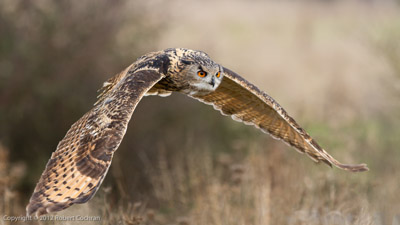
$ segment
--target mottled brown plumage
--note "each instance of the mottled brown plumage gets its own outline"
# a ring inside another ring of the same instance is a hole
[[[92,109],[76,122],[72,126],[51,157],[36,187],[27,207],[27,215],[35,214],[39,215],[62,210],[74,204],[87,202],[96,193],[108,170],[114,153],[117,149],[126,131],[128,123],[136,106],[143,96],[150,95],[168,96],[174,91],[186,94],[205,103],[214,105],[215,109],[219,110],[225,115],[229,115],[236,120],[253,125],[292,146],[300,152],[305,153],[316,162],[322,161],[330,166],[334,165],[342,169],[354,172],[369,170],[365,164],[355,165],[341,164],[320,147],[286,112],[276,101],[235,73],[219,65],[210,59],[208,55],[202,52],[179,48],[155,52],[144,55],[123,71],[105,82],[97,101]]]

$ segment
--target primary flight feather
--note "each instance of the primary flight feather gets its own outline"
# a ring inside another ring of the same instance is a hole
[[[62,210],[76,203],[84,203],[91,199],[101,184],[109,168],[114,153],[120,144],[125,133],[130,119],[135,108],[143,96],[150,95],[169,96],[173,91],[185,94],[207,104],[211,104],[224,115],[229,115],[235,120],[252,125],[292,146],[301,153],[305,153],[316,162],[322,162],[348,171],[357,172],[369,170],[365,164],[354,165],[344,164],[337,161],[318,145],[276,101],[240,76],[216,63],[204,52],[180,48],[176,48],[146,54],[120,73],[105,82],[97,101],[92,109],[72,125],[70,129],[58,145],[56,150],[52,155],[37,185],[26,209],[28,215],[34,214],[39,215]]]

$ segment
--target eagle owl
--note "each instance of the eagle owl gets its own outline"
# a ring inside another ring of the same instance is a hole
[[[168,96],[173,92],[183,93],[204,103],[212,105],[224,115],[229,115],[235,120],[252,125],[275,138],[280,139],[302,153],[306,153],[310,158],[317,162],[321,161],[331,166],[333,165],[344,170],[355,172],[368,170],[365,164],[355,165],[342,164],[333,158],[310,137],[305,130],[298,125],[274,99],[234,72],[216,63],[204,52],[180,48],[175,48],[146,54],[133,63],[120,73],[105,82],[97,101],[92,109],[81,117],[77,122],[73,124],[65,136],[59,143],[56,150],[51,156],[26,209],[28,215],[34,214],[39,215],[62,210],[76,203],[84,203],[91,199],[100,186],[109,168],[114,153],[120,144],[124,135],[133,112],[143,96],[152,95]]]

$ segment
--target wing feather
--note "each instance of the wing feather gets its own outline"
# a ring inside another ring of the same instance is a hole
[[[220,110],[223,115],[230,115],[233,119],[244,123],[253,125],[276,138],[282,140],[286,143],[292,146],[301,153],[306,153],[312,159],[317,162],[322,161],[330,166],[334,165],[339,168],[353,172],[368,171],[366,164],[350,165],[341,163],[335,159],[319,146],[315,140],[302,128],[297,123],[276,101],[240,76],[229,69],[224,68],[224,77],[219,87],[213,92],[207,95],[191,96],[207,104],[213,105],[215,109]]]
[[[58,145],[56,150],[52,155],[37,185],[26,209],[28,215],[34,214],[39,215],[62,210],[76,203],[82,203],[86,202],[95,194],[103,180],[109,168],[114,153],[117,149],[126,131],[128,123],[137,104],[148,90],[164,76],[154,70],[145,70],[131,73],[128,68],[116,76],[114,84],[107,84],[105,92],[100,98],[93,108],[72,125],[70,129]]]

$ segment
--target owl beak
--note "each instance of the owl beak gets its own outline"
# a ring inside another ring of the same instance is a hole
[[[210,84],[213,88],[215,84],[215,78],[213,77],[212,76]]]

